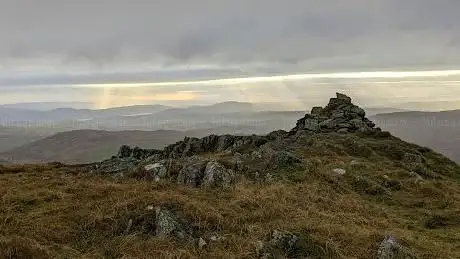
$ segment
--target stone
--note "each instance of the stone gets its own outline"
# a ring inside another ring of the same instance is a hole
[[[416,257],[413,253],[406,248],[400,244],[398,242],[395,236],[386,236],[384,240],[381,243],[377,252],[377,259],[415,259]]]
[[[134,158],[130,157],[126,158],[116,158],[103,161],[102,162],[97,164],[92,171],[98,174],[110,174],[114,175],[117,174],[119,175],[136,171],[137,167],[140,162],[140,161]]]
[[[348,128],[342,128],[338,130],[337,133],[339,133],[344,134],[349,132]]]
[[[154,179],[158,182],[161,179],[165,178],[167,174],[167,170],[166,166],[162,163],[155,163],[153,164],[149,164],[144,166],[144,169],[150,177]]]
[[[338,168],[334,168],[336,169],[332,169],[332,173],[336,175],[342,176],[346,174],[346,170],[344,169]]]
[[[229,187],[234,180],[235,176],[233,170],[227,169],[219,163],[214,161],[210,161],[206,166],[204,173],[203,179],[201,185],[204,188],[225,188]]]
[[[196,187],[200,185],[204,175],[204,171],[206,167],[207,161],[199,157],[192,157],[188,159],[183,167],[179,172],[177,179],[177,183],[189,185],[194,186]]]
[[[125,230],[125,235],[129,234],[131,230],[133,224],[133,220],[131,219],[129,219],[127,226]]]
[[[207,244],[207,243],[203,238],[199,238],[198,243],[198,245],[199,249],[203,249]]]
[[[349,112],[352,113],[357,114],[359,117],[364,118],[366,114],[364,109],[361,108],[357,106],[352,106],[351,108],[350,106]]]
[[[351,98],[344,94],[338,93],[336,93],[336,97],[337,99],[345,102],[346,103],[351,104]]]
[[[319,121],[316,119],[307,119],[306,121],[305,119],[304,129],[311,131],[312,131],[316,132],[320,130],[320,128]]]
[[[132,156],[133,149],[130,146],[126,145],[122,145],[119,149],[117,156],[119,158],[128,158]]]
[[[360,161],[354,160],[353,159],[350,163],[350,166],[358,166],[363,165]]]
[[[157,207],[155,212],[156,216],[155,221],[155,234],[157,237],[162,238],[173,235],[180,238],[184,237],[186,233],[183,228],[177,217],[174,213],[169,210]]]
[[[321,107],[316,106],[318,107],[313,107],[311,111],[311,115],[319,115],[323,112],[323,108]]]
[[[218,140],[216,151],[220,152],[225,150],[233,145],[234,141],[234,136],[228,135],[223,135],[225,136],[220,136]]]
[[[338,110],[334,110],[331,115],[331,117],[332,119],[343,118],[345,115],[344,111]]]

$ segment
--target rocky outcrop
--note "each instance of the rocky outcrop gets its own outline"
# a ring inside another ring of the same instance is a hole
[[[204,188],[213,188],[211,187],[220,188],[225,188],[229,187],[234,180],[235,174],[232,169],[227,169],[219,163],[214,161],[210,161],[207,165],[205,169],[202,184],[201,186]]]
[[[90,172],[101,175],[102,174],[113,174],[111,175],[119,174],[121,175],[134,172],[140,162],[140,161],[131,157],[126,157],[128,158],[115,158],[103,161],[104,162],[98,163],[96,164],[91,167]]]
[[[219,136],[215,135],[211,135],[200,139],[198,138],[190,138],[186,137],[184,140],[168,146],[163,150],[162,155],[165,158],[176,158],[187,157],[208,152],[216,152],[233,151],[237,152],[239,149],[253,147],[257,147],[262,145],[269,141],[267,137],[254,135],[248,136],[239,136],[225,135]]]
[[[116,157],[119,158],[132,158],[140,160],[157,154],[162,152],[157,150],[151,149],[142,149],[138,147],[131,147],[127,145],[124,145],[120,147]]]
[[[207,161],[207,160],[201,158],[196,156],[195,156],[188,158],[182,168],[179,172],[177,179],[177,183],[182,184],[190,185],[196,187],[200,186],[204,176],[204,170],[206,169]]]
[[[304,118],[300,119],[291,133],[304,130],[319,133],[337,132],[342,133],[356,132],[371,133],[381,132],[380,128],[375,128],[375,124],[365,117],[365,111],[352,103],[351,98],[343,94],[337,93],[335,98],[331,98],[327,106],[325,107],[315,107],[312,109],[310,114],[306,114]]]

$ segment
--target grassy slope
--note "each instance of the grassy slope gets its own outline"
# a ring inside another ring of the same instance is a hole
[[[164,182],[156,183],[107,177],[85,176],[71,172],[79,169],[45,166],[3,167],[0,176],[0,258],[15,255],[21,257],[32,256],[36,258],[62,257],[73,258],[154,258],[176,256],[183,258],[250,258],[255,256],[255,240],[264,240],[272,229],[290,230],[300,235],[307,235],[324,249],[339,258],[374,258],[379,243],[387,233],[394,233],[409,247],[417,251],[422,258],[460,258],[460,187],[458,166],[430,151],[407,144],[400,144],[397,139],[383,139],[361,138],[354,136],[325,136],[298,139],[292,146],[308,165],[308,170],[277,172],[278,181],[272,184],[258,184],[242,181],[230,190],[204,190]],[[200,233],[217,232],[227,238],[200,251],[194,242],[182,243],[138,234],[124,235],[123,231],[129,219],[145,212],[147,205],[174,204]],[[436,170],[427,175],[425,181],[416,183],[407,174],[398,160],[388,156],[395,155],[403,148],[416,148],[424,152],[429,167]],[[391,195],[386,195],[356,184],[356,176],[366,177],[377,183],[382,183],[385,176],[400,181],[401,190],[391,190]],[[330,169],[336,167],[347,168],[347,174],[342,178],[331,176]],[[220,159],[226,159],[226,155],[212,154]]]

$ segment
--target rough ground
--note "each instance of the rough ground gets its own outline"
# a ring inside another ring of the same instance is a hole
[[[300,120],[291,132],[278,131],[265,136],[211,136],[201,139],[187,138],[162,150],[144,150],[123,146],[115,157],[96,164],[70,166],[57,163],[44,165],[10,165],[0,167],[0,258],[382,258],[460,258],[460,167],[450,160],[428,149],[407,143],[377,128],[367,119],[361,109],[353,105],[348,97],[339,95],[323,108],[317,108]]]

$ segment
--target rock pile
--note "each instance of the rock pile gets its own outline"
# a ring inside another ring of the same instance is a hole
[[[327,106],[325,107],[314,107],[310,114],[306,114],[304,118],[298,120],[295,128],[290,132],[295,132],[304,130],[319,133],[339,132],[340,133],[356,132],[371,133],[380,132],[380,128],[375,128],[375,124],[365,117],[365,111],[352,103],[351,98],[343,94],[336,93],[336,98],[331,98]]]

